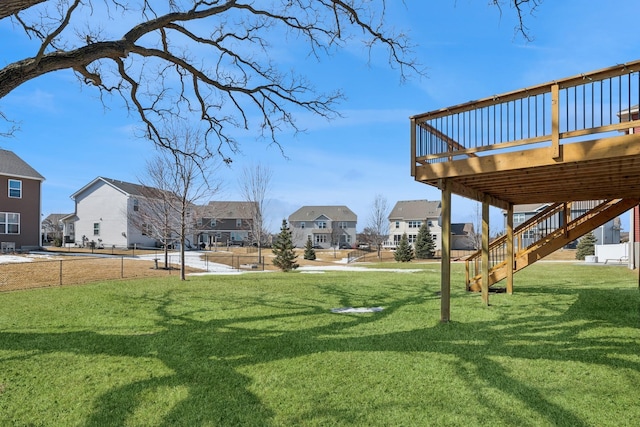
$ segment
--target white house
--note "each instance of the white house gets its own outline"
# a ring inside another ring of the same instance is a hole
[[[156,246],[156,239],[144,233],[137,227],[132,220],[139,208],[140,200],[145,197],[145,187],[141,185],[102,177],[98,177],[70,196],[75,202],[75,208],[74,243],[79,246],[116,247],[151,247]]]
[[[357,215],[346,206],[303,206],[289,216],[289,226],[292,233],[292,237],[293,245],[297,247],[304,247],[309,237],[314,245],[320,248],[328,248],[338,246],[344,248],[349,248],[354,246],[356,241],[356,235]]]
[[[441,250],[441,204],[439,201],[417,200],[412,200],[408,201],[398,201],[390,213],[388,217],[390,223],[389,228],[389,239],[382,245],[387,248],[395,248],[399,243],[403,234],[407,234],[409,242],[413,244],[417,240],[417,236],[420,228],[425,221],[427,222],[434,242],[436,251]]]

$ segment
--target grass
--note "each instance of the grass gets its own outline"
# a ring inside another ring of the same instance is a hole
[[[640,417],[640,300],[637,275],[625,268],[563,264],[537,264],[516,275],[515,294],[491,294],[491,306],[483,307],[479,295],[463,292],[461,265],[454,265],[454,287],[452,291],[452,323],[439,323],[439,264],[412,264],[422,272],[330,272],[322,274],[278,273],[191,277],[185,284],[172,277],[143,279],[0,294],[0,425],[75,426],[279,426],[372,425],[613,426],[634,425]],[[384,306],[382,313],[332,314],[331,307]]]

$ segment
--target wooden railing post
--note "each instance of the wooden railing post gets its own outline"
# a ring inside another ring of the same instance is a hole
[[[559,91],[559,85],[554,83],[551,87],[551,132],[552,154],[553,159],[561,159],[561,153],[559,136],[560,122]]]
[[[411,126],[410,133],[410,140],[411,164],[410,168],[412,177],[416,177],[416,122],[415,118],[411,118],[410,122]]]

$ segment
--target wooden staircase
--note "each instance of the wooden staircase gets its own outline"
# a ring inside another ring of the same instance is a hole
[[[618,216],[639,204],[640,199],[632,198],[623,198],[600,201],[556,203],[549,206],[546,209],[514,229],[514,250],[513,271],[517,272],[532,264]],[[489,288],[507,277],[509,267],[507,259],[507,236],[503,235],[490,243],[489,250]],[[478,251],[466,258],[466,288],[470,291],[480,291],[482,279],[481,272],[481,258],[482,252]]]

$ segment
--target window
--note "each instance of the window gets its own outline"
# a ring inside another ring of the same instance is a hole
[[[327,224],[326,221],[318,221],[317,224],[317,228],[321,229],[325,229],[327,228]]]
[[[300,224],[300,228],[303,229],[305,228],[306,224],[305,222],[301,222]]]
[[[523,213],[514,213],[513,215],[513,219],[514,223],[521,223],[525,221],[525,214]]]
[[[22,181],[9,179],[8,182],[9,187],[8,190],[8,196],[11,198],[21,198],[22,196]]]
[[[236,227],[238,228],[242,227],[242,219],[236,219]]]
[[[93,235],[95,236],[99,236],[100,234],[100,223],[94,223],[93,226]]]
[[[211,227],[215,227],[217,224],[217,222],[215,218],[210,220],[212,221],[210,222],[211,226]]]
[[[433,222],[430,220],[428,220],[427,223],[428,226],[431,227],[433,226]]]
[[[316,235],[315,236],[315,243],[326,243],[327,241],[327,236],[323,234],[318,234]]]
[[[20,234],[20,213],[10,213],[0,212],[0,234]]]
[[[396,229],[400,228],[400,222],[398,221],[395,222],[395,227]]]
[[[147,224],[143,223],[141,229],[141,234],[144,236],[150,236],[154,233],[152,233],[152,228],[151,224]]]
[[[408,221],[408,228],[420,228],[422,224],[422,222],[420,221]]]
[[[417,234],[410,234],[406,237],[408,237],[408,242],[411,243],[415,243],[417,240]]]
[[[438,237],[436,236],[438,235],[434,234],[432,235],[432,239],[434,243],[437,242]]]
[[[133,199],[133,211],[138,211],[139,209],[139,203],[137,199]]]
[[[347,229],[348,227],[348,223],[346,222],[340,222],[339,224],[339,228],[342,229]]]

